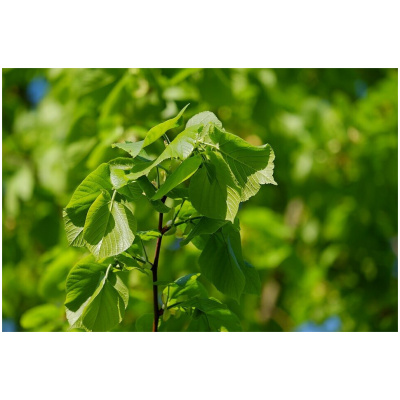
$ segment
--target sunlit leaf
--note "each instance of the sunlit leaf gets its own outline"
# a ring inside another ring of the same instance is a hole
[[[128,176],[129,179],[135,180],[140,177],[149,173],[151,169],[158,165],[163,161],[172,158],[176,158],[182,161],[189,157],[195,148],[201,127],[201,125],[197,125],[186,129],[176,136],[176,137],[166,148],[157,159],[152,162],[144,162],[132,168],[132,172]]]
[[[146,231],[140,231],[136,232],[136,235],[140,237],[143,241],[147,241],[151,240],[156,239],[161,236],[161,233],[158,231],[152,230],[148,230]]]
[[[187,125],[186,123],[186,128],[197,125],[201,124],[205,127],[209,124],[211,123],[220,128],[222,128],[222,124],[220,120],[215,116],[215,114],[209,111],[205,111],[197,114],[188,120]]]
[[[161,199],[165,195],[166,195],[173,189],[181,183],[185,181],[191,177],[196,171],[202,162],[202,158],[199,156],[195,156],[187,159],[183,161],[181,165],[170,175],[168,177],[165,182],[155,194],[152,198],[153,200]]]
[[[135,142],[115,143],[111,146],[113,147],[117,147],[127,152],[134,158],[139,154],[142,149],[144,144],[144,140],[142,141]]]
[[[269,145],[259,146],[261,147],[254,146],[237,136],[223,131],[217,128],[212,130],[209,136],[212,142],[207,144],[221,153],[233,174],[237,182],[238,186],[242,189],[241,194],[241,201],[245,201],[258,192],[261,184],[276,184],[273,178],[274,160],[274,153]]]
[[[87,176],[77,188],[74,192],[66,208],[68,209],[73,208],[82,207],[86,207],[90,206],[99,195],[101,191],[110,191],[112,187],[110,180],[110,175],[109,166],[107,163],[103,163],[94,171]]]
[[[111,265],[96,263],[93,257],[91,256],[85,258],[76,264],[68,276],[66,285],[67,297],[65,303],[67,310],[67,318],[72,328],[79,328],[91,331],[109,331],[122,320],[129,298],[129,294],[128,289],[124,281],[124,273],[111,271]]]
[[[182,118],[182,116],[184,112],[189,105],[188,103],[182,110],[181,110],[177,116],[162,123],[150,129],[146,136],[144,140],[143,147],[145,147],[149,145],[155,141],[159,138],[169,130],[176,127],[180,125]]]
[[[134,239],[134,233],[136,230],[136,221],[129,207],[123,203],[117,202],[110,196],[108,192],[103,192],[98,197],[89,210],[86,220],[84,230],[84,236],[87,246],[94,256],[101,258],[109,257],[123,252],[131,245]]]

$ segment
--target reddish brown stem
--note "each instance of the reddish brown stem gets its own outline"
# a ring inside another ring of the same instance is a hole
[[[154,260],[152,268],[153,282],[153,303],[154,311],[153,328],[153,332],[157,332],[159,317],[161,315],[158,304],[158,286],[154,284],[158,279],[157,275],[158,271],[158,266],[161,247],[163,231],[163,213],[159,213],[158,229],[161,235],[157,240]],[[160,200],[164,203],[166,199],[166,195]]]

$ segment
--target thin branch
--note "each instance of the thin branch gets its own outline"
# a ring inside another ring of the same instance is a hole
[[[182,208],[184,203],[185,203],[185,199],[183,199],[181,205],[179,209],[173,218],[171,225],[172,226],[174,225],[175,221],[179,215],[180,212]]]
[[[202,218],[202,216],[195,216],[197,217],[192,217],[185,220],[179,222],[175,224],[170,226],[167,230],[169,230],[172,226],[176,226],[175,227],[191,221],[196,220]]]
[[[158,303],[158,286],[153,284],[153,305],[154,311],[153,328],[153,332],[157,332],[158,324],[160,313]],[[155,253],[154,260],[152,267],[153,283],[158,281],[158,277],[157,276],[159,259],[163,234],[157,240]],[[163,230],[163,214],[159,213],[158,229],[161,234]],[[164,203],[166,200],[166,195],[160,200]]]
[[[150,264],[148,265],[153,266],[153,263],[148,260],[148,261],[142,259],[142,258],[136,256],[132,256],[131,254],[131,257],[139,262],[141,262],[143,264]]]
[[[170,226],[164,226],[161,232],[164,234],[171,229],[173,228],[171,227],[176,227],[180,225],[184,224],[188,222],[202,218],[202,216],[195,216],[197,217],[192,217],[174,224],[173,222]]]
[[[132,258],[144,264],[145,264],[149,261],[144,260],[139,257],[131,255]]]

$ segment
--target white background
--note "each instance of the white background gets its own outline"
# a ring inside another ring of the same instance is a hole
[[[134,1],[15,1],[0,5],[0,67],[393,67],[400,67],[398,12],[393,1],[272,1],[143,1],[136,5]],[[261,399],[399,399],[400,353],[400,338],[398,333],[278,333],[180,334],[104,333],[100,334],[42,333],[0,333],[0,394],[3,399],[128,399]]]

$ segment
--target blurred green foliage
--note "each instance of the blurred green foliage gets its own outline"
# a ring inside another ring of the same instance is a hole
[[[397,233],[398,217],[397,177],[398,119],[398,71],[391,69],[50,69],[5,69],[2,74],[3,118],[3,218],[3,330],[68,331],[64,310],[66,275],[75,262],[85,254],[85,249],[68,248],[61,213],[75,188],[87,174],[103,162],[124,154],[122,150],[110,148],[112,143],[124,140],[141,140],[149,128],[174,115],[190,101],[185,118],[205,110],[214,111],[227,130],[256,145],[270,143],[276,155],[274,176],[279,186],[263,186],[258,195],[243,205],[239,212],[242,228],[243,255],[259,270],[263,285],[261,296],[245,295],[239,305],[221,294],[203,280],[211,296],[223,301],[238,315],[244,331],[339,330],[348,331],[398,331]],[[159,280],[171,281],[199,270],[197,259],[199,252],[192,244],[182,249],[171,235],[166,238],[160,261]],[[135,323],[140,316],[152,312],[152,295],[150,277],[133,271],[130,280],[130,300],[124,321],[116,330],[135,330]],[[145,203],[136,214],[140,231],[157,227],[156,213]],[[155,143],[148,149],[161,150],[163,143]]]

